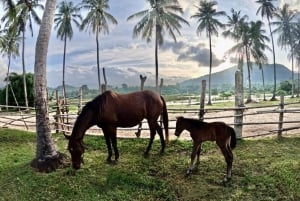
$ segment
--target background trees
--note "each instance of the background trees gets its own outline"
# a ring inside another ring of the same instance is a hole
[[[214,35],[218,36],[218,30],[219,28],[223,28],[225,26],[219,21],[218,21],[217,17],[224,16],[227,14],[223,11],[216,11],[216,7],[217,3],[216,1],[209,1],[203,0],[205,1],[200,1],[200,3],[198,7],[197,5],[198,11],[196,14],[191,16],[191,18],[197,18],[199,24],[197,28],[197,34],[199,34],[203,31],[206,31],[206,34],[209,39],[210,58],[209,77],[209,85],[208,89],[209,93],[208,101],[208,105],[211,105],[211,81],[212,61],[212,38],[211,40],[212,35]]]
[[[84,29],[89,30],[93,33],[94,33],[96,37],[97,57],[98,82],[99,87],[99,91],[101,91],[100,69],[99,52],[99,35],[100,33],[107,34],[109,33],[109,23],[116,24],[117,24],[117,20],[109,13],[108,14],[109,6],[108,0],[83,0],[81,6],[81,8],[86,9],[88,12],[86,16],[83,20],[82,22],[81,29],[84,30]]]
[[[79,15],[80,8],[74,5],[73,6],[73,2],[61,1],[58,7],[58,12],[55,16],[54,20],[55,26],[54,28],[57,29],[57,37],[60,37],[61,40],[64,41],[63,65],[63,69],[62,84],[64,101],[67,105],[66,93],[65,84],[65,67],[67,39],[71,40],[73,36],[73,30],[72,23],[73,23],[78,27],[80,27],[81,20],[82,18],[80,14]]]
[[[158,92],[158,46],[163,44],[164,39],[163,34],[167,32],[172,38],[176,43],[176,34],[174,33],[180,34],[180,28],[182,28],[181,24],[190,25],[185,19],[177,14],[183,14],[183,11],[178,1],[176,0],[146,0],[150,3],[150,8],[139,12],[132,15],[127,18],[127,20],[131,20],[135,18],[140,19],[133,29],[133,37],[141,36],[142,39],[146,39],[147,42],[151,42],[153,37],[154,32],[155,48],[155,87]]]

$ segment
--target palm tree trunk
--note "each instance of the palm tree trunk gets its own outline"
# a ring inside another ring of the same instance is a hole
[[[262,76],[263,88],[263,98],[264,96],[263,100],[266,101],[265,90],[265,85],[264,72],[262,65],[260,63],[260,68],[262,72]]]
[[[211,105],[212,105],[211,100],[211,79],[212,63],[212,51],[211,38],[211,34],[209,30],[209,39],[210,55],[210,60],[209,75],[209,81],[208,92],[209,94],[208,99],[208,103],[206,104]]]
[[[10,83],[9,80],[9,75],[10,67],[11,59],[11,55],[9,52],[8,59],[8,67],[6,81],[6,106],[8,106],[8,87]],[[6,110],[8,110],[8,107],[6,107]]]
[[[47,53],[50,35],[53,22],[53,18],[55,9],[56,1],[54,0],[46,0],[45,10],[36,44],[35,58],[34,75],[34,85],[36,113],[36,127],[37,137],[36,158],[31,162],[31,166],[35,168],[39,171],[46,172],[50,172],[58,168],[58,166],[62,164],[63,160],[63,155],[56,151],[55,144],[51,136],[51,132],[50,125],[48,109],[47,93],[46,72],[46,63]]]
[[[100,94],[101,92],[101,82],[100,78],[101,80],[100,75],[100,68],[99,53],[99,42],[98,38],[99,32],[97,28],[96,34],[96,38],[97,54],[97,64],[98,80],[98,84]]]
[[[271,100],[272,101],[276,100],[276,83],[277,79],[276,72],[276,68],[275,53],[274,43],[273,34],[271,28],[271,26],[270,21],[268,16],[267,20],[268,18],[269,29],[271,37],[272,45],[273,61],[273,65],[274,77],[274,81],[273,94]]]
[[[155,85],[157,93],[159,91],[158,84],[158,33],[159,29],[158,26],[160,25],[156,25],[156,29],[155,44]]]
[[[64,47],[63,62],[63,72],[62,85],[63,91],[64,103],[67,104],[67,100],[65,99],[67,99],[66,95],[65,80],[65,63],[66,51],[66,47],[67,37],[65,33],[64,38]]]
[[[247,46],[246,49],[246,55],[247,65],[248,75],[249,91],[246,103],[248,103],[252,101],[251,94],[252,96],[251,85],[251,67],[250,60],[249,56],[250,58],[249,52]]]
[[[294,89],[295,85],[294,80],[294,61],[293,48],[291,52],[293,53],[291,53],[292,67],[292,96],[290,97],[294,98]]]
[[[23,73],[23,77],[24,93],[25,105],[28,109],[28,103],[27,92],[26,77],[25,61],[25,28],[22,32],[23,35],[22,38],[23,36],[22,41],[22,61]]]

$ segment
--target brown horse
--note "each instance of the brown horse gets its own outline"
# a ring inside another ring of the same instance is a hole
[[[112,151],[112,146],[114,151],[116,161],[118,160],[119,156],[117,145],[117,127],[132,127],[140,123],[143,119],[147,119],[150,131],[150,140],[144,154],[147,155],[151,148],[156,132],[157,132],[160,138],[162,148],[160,153],[164,153],[165,143],[162,130],[157,121],[159,116],[162,114],[163,118],[163,122],[165,130],[166,140],[168,143],[168,115],[165,101],[160,95],[152,91],[141,91],[128,94],[120,94],[110,91],[105,92],[86,104],[77,118],[70,136],[66,136],[69,140],[68,148],[72,158],[72,164],[74,169],[79,169],[82,161],[82,154],[84,153],[83,138],[86,130],[95,125],[102,128],[104,135],[108,151],[107,161],[111,163]]]
[[[181,117],[177,117],[175,134],[178,138],[184,129],[190,132],[190,135],[193,141],[193,149],[191,155],[191,162],[189,167],[186,173],[186,177],[192,172],[195,167],[195,163],[194,165],[196,155],[197,153],[197,166],[198,168],[201,149],[202,142],[207,141],[215,141],[221,150],[225,158],[227,165],[227,173],[224,181],[231,179],[233,156],[232,149],[234,149],[236,145],[236,135],[234,129],[223,122],[215,122],[209,123],[200,121],[200,120]]]

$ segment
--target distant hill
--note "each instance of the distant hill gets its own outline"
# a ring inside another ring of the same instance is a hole
[[[215,73],[212,74],[211,81],[212,87],[219,87],[223,85],[234,85],[235,81],[235,73],[237,70],[237,66]],[[288,68],[283,65],[277,63],[276,67],[276,71],[277,83],[279,83],[286,80],[291,80],[292,74],[292,73]],[[257,84],[258,85],[262,85],[262,73],[258,66],[254,64],[253,63],[251,74],[251,80],[253,85]],[[273,84],[274,82],[274,76],[273,65],[271,64],[267,64],[265,65],[264,66],[264,70],[265,84]],[[180,86],[186,87],[187,86],[191,86],[198,85],[200,84],[202,80],[208,80],[209,76],[205,75],[198,78],[192,79],[187,80],[180,83]],[[244,74],[243,72],[244,82],[247,86],[248,82],[248,72],[247,67],[245,64],[243,67]],[[297,79],[297,75],[296,73],[294,79]]]

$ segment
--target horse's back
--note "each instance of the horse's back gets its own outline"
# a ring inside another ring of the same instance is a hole
[[[113,92],[106,92],[107,96],[108,96],[106,106],[105,112],[111,122],[115,122],[118,127],[131,127],[136,125],[144,119],[153,119],[157,120],[157,119],[161,112],[163,107],[163,103],[159,95],[155,92],[146,90],[147,91],[141,91],[125,94],[120,94]]]

